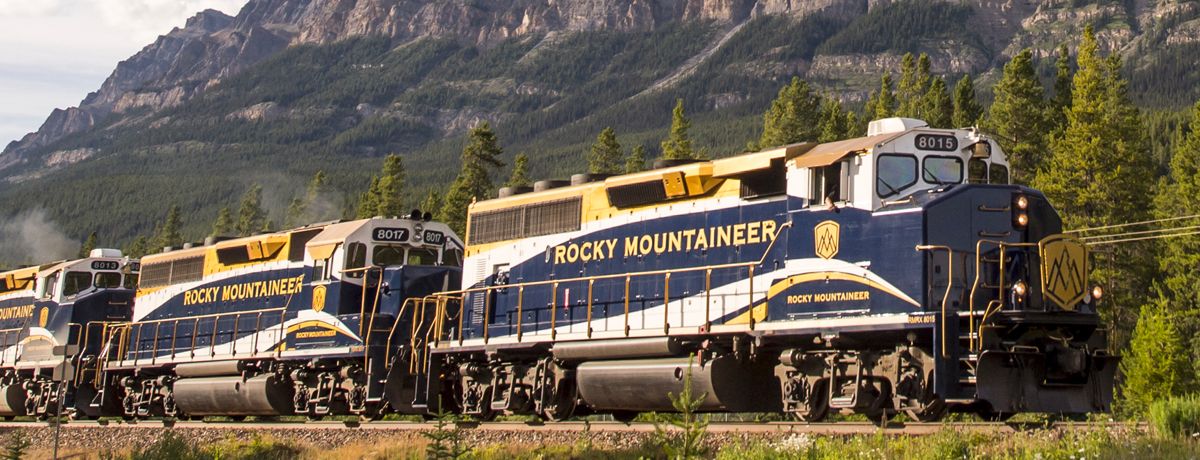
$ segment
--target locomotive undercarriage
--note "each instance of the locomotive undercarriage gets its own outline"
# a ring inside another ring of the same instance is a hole
[[[96,391],[86,384],[77,386],[74,381],[62,382],[54,380],[51,369],[28,369],[22,370],[6,369],[0,377],[0,417],[10,420],[18,416],[32,416],[39,419],[45,419],[59,415],[60,400],[65,402],[61,414],[76,419],[91,417],[96,415],[87,406]]]
[[[368,399],[368,382],[362,359],[323,359],[302,362],[269,360],[249,361],[226,361],[184,364],[172,368],[143,368],[128,374],[110,373],[108,390],[119,399],[122,413],[126,418],[173,417],[184,419],[197,419],[206,416],[227,416],[236,420],[249,416],[268,417],[284,415],[304,415],[315,420],[330,415],[357,415],[366,419],[375,419],[381,415],[379,398]]]

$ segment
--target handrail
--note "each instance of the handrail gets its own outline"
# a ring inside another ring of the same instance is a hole
[[[706,284],[706,328],[710,320],[709,313],[711,294],[711,273],[716,270],[747,268],[749,277],[749,326],[751,330],[755,328],[753,279],[756,266],[760,266],[764,264],[784,230],[792,226],[792,221],[785,221],[777,229],[759,259],[751,261],[626,273],[584,276],[571,278],[540,280],[510,284],[483,286],[435,293],[425,298],[439,299],[438,317],[445,313],[445,302],[456,298],[460,304],[458,322],[458,341],[460,346],[465,339],[463,327],[466,294],[485,293],[485,303],[490,302],[490,292],[502,289],[518,288],[519,304],[523,305],[523,289],[528,287],[552,285],[550,308],[550,336],[552,341],[557,339],[557,318],[558,286],[562,284],[587,282],[590,286],[598,280],[624,279],[625,294],[624,299],[624,322],[625,336],[629,335],[631,328],[629,324],[630,302],[630,285],[633,277],[664,276],[663,308],[664,322],[663,329],[665,334],[669,334],[670,327],[669,310],[670,297],[669,286],[671,276],[683,273],[705,272]],[[484,331],[485,343],[489,332],[485,319]],[[591,297],[589,288],[588,314],[591,315]],[[490,314],[490,305],[485,305],[485,316]],[[590,332],[591,324],[590,318],[587,325]],[[523,336],[522,332],[518,330],[518,336]],[[523,313],[520,307],[517,312]]]
[[[995,240],[981,239],[976,242],[976,251],[975,278],[970,292],[969,303],[970,316],[969,321],[970,333],[968,337],[970,341],[969,346],[972,351],[976,351],[974,338],[975,330],[975,321],[974,317],[976,293],[979,287],[982,274],[983,244],[995,244],[999,252],[998,271],[998,282],[997,287],[1000,291],[998,297],[999,304],[996,311],[1005,307],[1005,296],[1003,291],[1006,287],[1005,278],[1005,272],[1006,248],[1024,248],[1037,247],[1039,243],[1015,242],[1008,242]],[[982,336],[983,318],[980,320],[979,349],[982,349]],[[988,316],[985,309],[985,316]]]
[[[953,281],[953,260],[954,258],[953,249],[948,246],[940,245],[917,245],[914,250],[921,251],[930,251],[943,250],[947,251],[948,268],[947,271],[947,286],[941,304],[942,328],[941,335],[941,354],[943,358],[948,358],[949,356],[946,350],[946,337],[947,311],[948,300],[952,289]]]
[[[192,321],[190,340],[188,344],[190,357],[196,357],[196,346],[201,320],[213,319],[212,331],[209,335],[209,357],[217,356],[215,349],[217,337],[221,336],[219,326],[221,320],[232,317],[234,322],[231,332],[230,355],[236,356],[236,341],[241,330],[240,325],[242,315],[256,314],[256,324],[255,331],[259,331],[263,314],[280,313],[280,327],[281,331],[287,306],[284,307],[194,315],[145,321],[115,322],[106,323],[106,335],[109,342],[119,335],[117,354],[121,362],[129,359],[128,354],[132,353],[133,365],[137,364],[143,352],[149,351],[151,364],[157,364],[158,353],[163,323],[172,322],[171,351],[171,359],[175,358],[178,352],[179,324],[186,321]],[[148,350],[142,348],[143,329],[154,325],[153,342]],[[259,353],[257,333],[253,340],[253,354]],[[136,334],[131,330],[137,328]]]

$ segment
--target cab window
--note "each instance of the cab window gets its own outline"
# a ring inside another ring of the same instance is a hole
[[[116,288],[121,286],[121,277],[120,273],[110,272],[100,272],[95,274],[94,285],[98,288],[104,289],[107,288]]]
[[[877,178],[876,183],[877,195],[882,198],[893,196],[898,194],[903,190],[916,183],[917,179],[916,171],[917,167],[917,160],[915,156],[901,155],[880,155],[876,162]]]
[[[939,156],[929,156],[923,159],[922,172],[922,178],[926,183],[938,185],[956,184],[962,182],[962,178],[963,174],[962,169],[963,162],[960,158]]]
[[[403,265],[405,261],[405,248],[401,246],[385,245],[377,245],[372,252],[372,263],[377,266],[394,266]]]
[[[64,297],[73,296],[92,286],[92,274],[89,272],[67,272],[63,279],[63,293]]]
[[[344,269],[349,272],[344,274],[351,278],[360,278],[364,275],[362,270],[356,270],[366,266],[366,245],[362,243],[351,243],[346,246]]]
[[[436,250],[424,249],[410,249],[407,258],[407,263],[410,265],[426,265],[430,266],[438,264],[438,256]]]
[[[990,183],[995,184],[1009,184],[1009,171],[1007,167],[997,164],[992,164],[989,179]]]
[[[124,277],[123,287],[129,289],[136,289],[138,284],[139,278],[139,274],[126,274]]]
[[[39,294],[39,298],[48,298],[53,297],[56,291],[60,272],[55,272],[45,278],[42,286],[42,290]]]
[[[812,169],[810,197],[810,205],[817,206],[832,202],[839,202],[847,200],[844,181],[849,168],[848,162],[840,161],[830,165]]]
[[[974,158],[968,161],[968,183],[975,184],[986,184],[988,181],[988,165],[986,161],[976,158]]]
[[[453,266],[458,267],[462,266],[462,251],[456,248],[452,248],[445,251],[445,257],[444,264]]]

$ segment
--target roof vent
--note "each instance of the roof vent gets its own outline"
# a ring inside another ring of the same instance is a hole
[[[539,192],[566,186],[570,184],[570,181],[562,180],[543,180],[535,183],[533,187],[533,192]]]
[[[95,248],[90,251],[89,256],[94,258],[99,257],[104,257],[119,258],[123,256],[122,252],[118,249],[104,248]]]
[[[609,177],[613,176],[613,174],[595,173],[585,173],[581,174],[575,174],[571,176],[570,183],[572,186],[583,185],[592,182],[601,181]]]
[[[928,127],[928,123],[922,120],[909,118],[894,117],[870,121],[867,136],[873,136],[883,134],[902,132],[917,128]]]
[[[503,187],[499,189],[498,196],[500,198],[504,198],[525,193],[531,192],[534,188],[527,186],[516,186],[512,187]]]

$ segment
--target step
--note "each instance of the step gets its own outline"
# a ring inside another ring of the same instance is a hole
[[[854,402],[854,398],[851,396],[843,396],[839,397],[831,398],[829,405],[831,407],[836,408],[853,407]]]
[[[974,376],[967,376],[969,377],[965,377],[959,378],[959,383],[963,385],[975,385],[976,383],[976,377]]]

